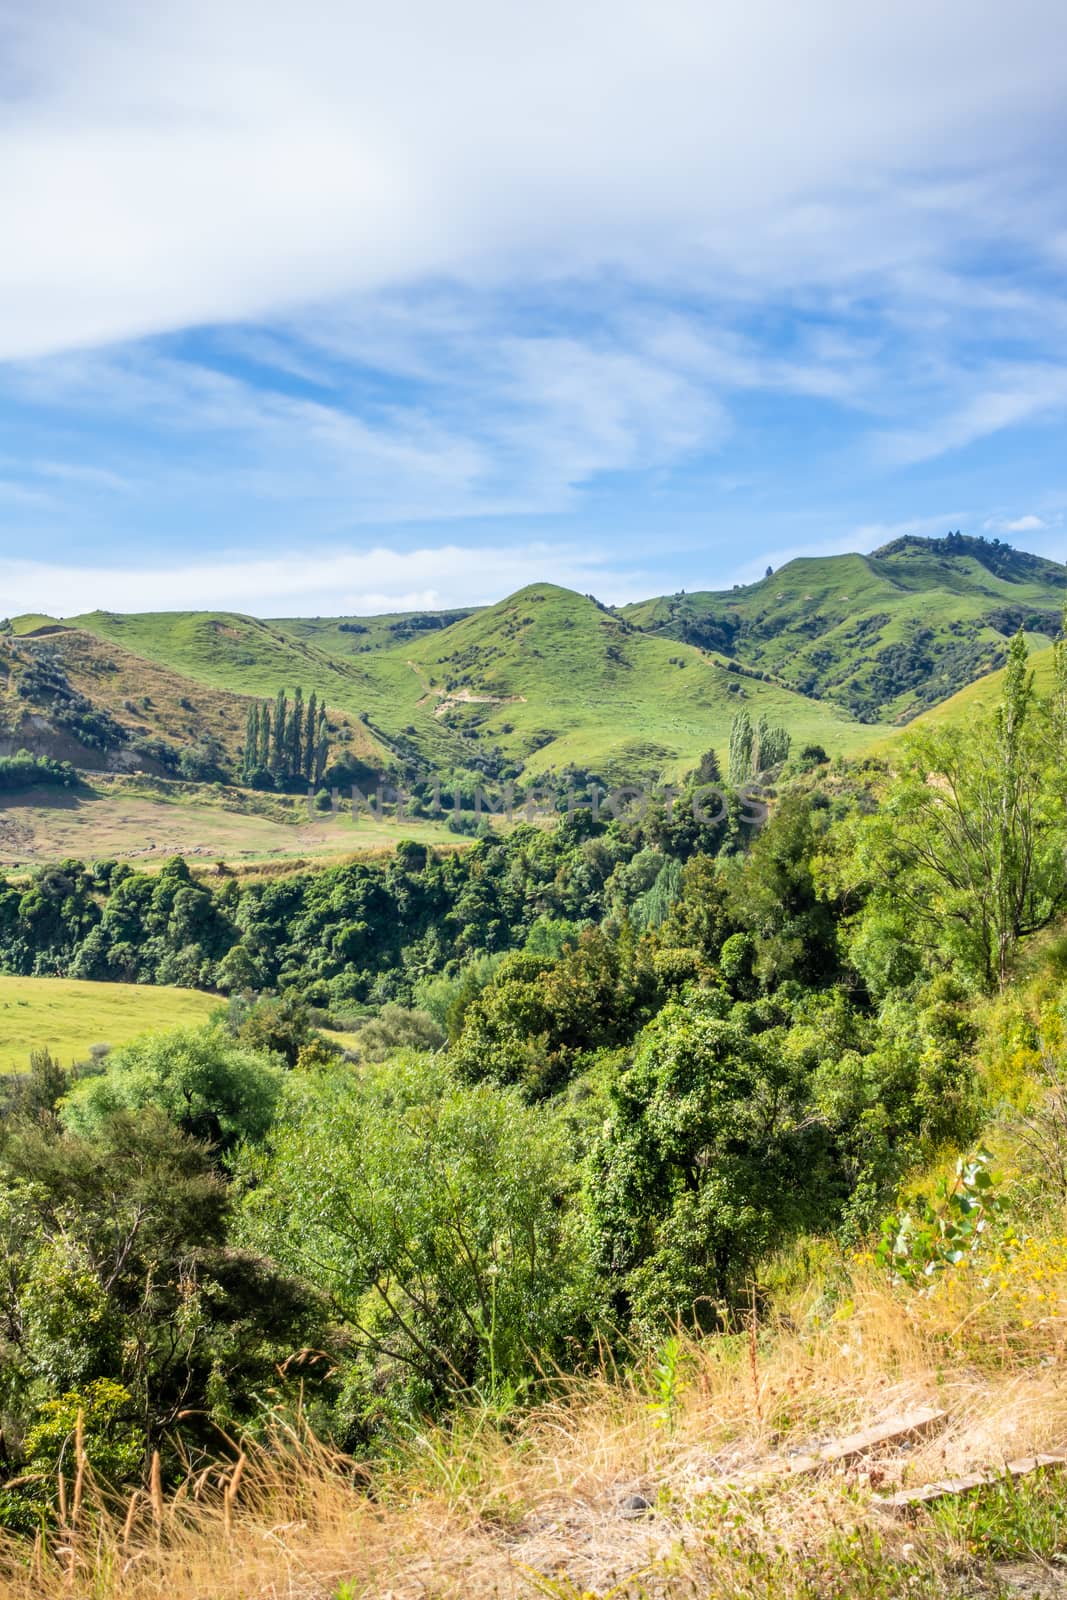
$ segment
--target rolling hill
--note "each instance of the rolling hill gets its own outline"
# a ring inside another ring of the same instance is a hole
[[[950,535],[943,539],[902,538],[871,554],[797,559],[759,582],[729,591],[682,593],[625,606],[620,613],[633,624],[660,637],[683,639],[768,671],[800,693],[839,705],[866,719],[903,722],[1002,664],[1007,641],[1020,627],[1051,640],[1059,630],[1067,582],[1067,567],[986,539]]]
[[[708,747],[725,752],[733,719],[740,708],[788,726],[798,744],[818,740],[831,752],[850,751],[865,732],[847,714],[722,664],[697,647],[649,635],[591,599],[550,585],[534,585],[408,647],[410,665],[422,684],[421,710],[454,730],[469,745],[489,742],[529,776],[570,767],[639,781],[691,767]]]
[[[477,774],[496,779],[574,768],[641,781],[686,769],[710,746],[725,751],[733,718],[741,707],[789,726],[796,742],[819,741],[830,752],[848,754],[871,736],[843,707],[819,702],[736,662],[719,661],[700,648],[645,632],[593,599],[550,585],[534,585],[495,605],[469,612],[377,619],[291,619],[268,622],[226,613],[86,614],[65,624],[45,623],[49,650],[72,651],[65,628],[103,643],[124,661],[147,663],[151,672],[217,694],[271,696],[282,686],[316,692],[350,727],[350,744],[368,764],[409,776]]]
[[[733,720],[740,708],[788,728],[796,748],[810,742],[846,756],[883,746],[894,729],[944,703],[948,716],[960,691],[981,695],[1020,625],[1038,652],[1058,633],[1067,583],[1067,568],[999,543],[952,534],[943,539],[902,538],[871,554],[798,559],[747,588],[664,596],[617,609],[551,584],[534,584],[490,607],[384,616],[261,620],[227,612],[90,613],[64,622],[43,614],[14,619],[0,637],[0,714],[55,719],[56,704],[36,704],[25,684],[46,666],[61,673],[80,707],[118,728],[118,743],[140,750],[154,741],[177,748],[210,732],[233,766],[240,758],[248,696],[271,697],[281,688],[313,692],[328,705],[338,753],[348,750],[367,767],[412,781],[428,777],[529,781],[568,770],[613,781],[675,779],[711,747],[724,759]]]
[[[229,673],[200,666],[200,676],[186,675],[165,660],[166,652],[135,651],[104,632],[39,618],[20,618],[12,635],[0,639],[0,755],[21,748],[71,762],[85,771],[144,771],[154,775],[173,774],[181,750],[206,743],[216,746],[223,764],[236,768],[243,748],[249,699],[226,682]],[[377,763],[383,752],[366,727],[356,718],[331,708],[333,745]],[[278,684],[269,683],[262,693],[273,695]]]

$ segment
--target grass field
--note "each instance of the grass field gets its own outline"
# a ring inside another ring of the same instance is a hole
[[[440,821],[372,822],[364,814],[356,826],[348,813],[311,816],[301,797],[260,796],[244,791],[150,780],[98,777],[80,791],[30,790],[0,795],[0,867],[20,867],[70,857],[82,859],[125,859],[148,865],[178,854],[208,862],[220,860],[233,864],[344,856],[391,849],[401,839],[452,846],[459,842]]]
[[[200,1024],[222,1003],[218,996],[170,987],[85,982],[55,978],[31,978],[0,976],[0,1071],[25,1070],[31,1050],[46,1046],[65,1067],[86,1058],[91,1046],[104,1043],[116,1047],[145,1031]]]

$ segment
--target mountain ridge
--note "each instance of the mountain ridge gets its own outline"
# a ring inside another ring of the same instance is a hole
[[[552,583],[532,583],[492,605],[359,617],[260,619],[233,612],[88,613],[65,621],[39,613],[8,623],[13,640],[48,652],[78,633],[215,693],[268,698],[284,687],[313,691],[359,732],[360,752],[397,774],[436,772],[501,780],[569,771],[608,777],[676,776],[712,747],[724,758],[732,720],[741,708],[790,729],[795,744],[820,743],[829,753],[854,754],[998,670],[1011,636],[1022,626],[1037,651],[1057,635],[1067,583],[1067,567],[1002,543],[954,534],[940,540],[905,535],[870,553],[797,558],[752,585],[655,597],[618,608]]]

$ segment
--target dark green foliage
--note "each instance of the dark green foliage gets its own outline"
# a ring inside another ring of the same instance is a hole
[[[295,1066],[301,1049],[311,1041],[314,1033],[309,1008],[295,991],[289,991],[278,998],[263,998],[251,1004],[231,1004],[230,1022],[237,1041],[249,1050],[279,1058],[289,1067]]]
[[[280,689],[273,703],[253,703],[248,710],[242,772],[242,779],[254,788],[291,787],[322,783],[329,741],[325,710],[313,691],[305,706],[302,689],[297,686],[291,706],[285,689]]]
[[[681,1321],[701,1328],[716,1327],[746,1295],[747,1280],[757,1261],[796,1229],[817,1222],[827,1209],[829,1156],[827,1132],[807,1117],[810,1089],[799,1066],[782,1048],[778,1033],[753,1031],[744,1015],[734,1017],[728,997],[711,991],[668,1005],[643,1035],[633,1066],[612,1085],[610,1122],[591,1159],[589,1198],[601,1263],[616,1287],[616,1299],[623,1314],[650,1329]]]
[[[593,1051],[628,1041],[653,1014],[663,995],[650,949],[625,928],[614,939],[599,930],[588,930],[558,959],[525,953],[511,955],[502,963],[487,988],[469,1007],[453,1056],[457,1071],[470,1082],[485,1079],[521,1086],[528,1097],[537,1099],[560,1089]]]
[[[30,1428],[25,1441],[31,1456],[47,1455],[50,1424],[80,1405],[90,1413],[90,1432],[99,1431],[100,1466],[120,1477],[141,1466],[140,1449],[179,1433],[188,1445],[217,1448],[217,1422],[229,1427],[254,1416],[263,1385],[277,1383],[276,1363],[325,1332],[315,1300],[258,1256],[235,1246],[229,1237],[232,1199],[210,1152],[181,1133],[158,1109],[147,1107],[102,1118],[88,1138],[29,1122],[7,1129],[0,1158],[0,1367],[5,1416]]]
[[[728,917],[733,926],[752,936],[755,975],[769,989],[788,979],[818,986],[830,981],[839,967],[834,909],[815,883],[812,866],[828,828],[829,816],[806,796],[796,795],[782,799],[766,828],[759,833],[742,868],[736,864],[728,876]]]
[[[70,763],[56,761],[21,750],[14,757],[0,757],[0,792],[22,790],[34,787],[52,787],[75,788],[78,782],[76,771]]]
[[[205,736],[181,750],[178,760],[178,769],[181,777],[190,782],[216,783],[225,781],[228,775],[225,754],[219,742],[210,736]]]

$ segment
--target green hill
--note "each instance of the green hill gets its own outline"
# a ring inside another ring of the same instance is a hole
[[[968,727],[978,717],[993,712],[1003,699],[1004,669],[1000,668],[968,684],[954,695],[919,715],[909,726],[908,731],[939,727]],[[1042,636],[1027,635],[1036,692],[1041,698],[1050,695],[1053,683],[1053,653],[1049,641]],[[872,740],[869,753],[886,753],[898,736],[895,730],[888,738],[883,734]]]
[[[314,691],[347,730],[343,738],[368,763],[409,777],[479,775],[497,780],[574,768],[611,778],[675,776],[711,746],[724,756],[733,719],[739,708],[787,726],[796,746],[817,741],[830,753],[853,754],[1000,667],[1009,637],[1022,625],[1038,647],[1057,635],[1067,585],[1067,568],[994,541],[951,535],[941,540],[902,538],[872,554],[799,559],[748,587],[660,597],[615,610],[555,585],[536,584],[490,607],[382,616],[260,620],[229,612],[92,613],[70,621],[79,638],[105,641],[130,675],[138,666],[213,694],[272,696],[280,688]],[[13,630],[46,648],[64,626],[39,615],[13,621]],[[227,716],[227,738],[240,742],[239,721]]]
[[[730,591],[682,593],[623,607],[621,616],[659,637],[683,639],[770,672],[799,692],[841,705],[864,719],[903,722],[1003,663],[1007,640],[1021,627],[1050,639],[1058,632],[1067,582],[1067,567],[992,541],[951,535],[943,539],[902,538],[870,554],[797,559],[760,582]]]
[[[610,775],[639,777],[689,766],[710,746],[725,754],[731,724],[739,708],[787,725],[797,743],[819,740],[829,751],[848,751],[867,735],[843,712],[723,665],[698,648],[647,634],[590,598],[550,585],[534,585],[408,648],[409,660],[425,688],[420,709],[445,723],[470,744],[490,742],[531,775],[572,765]]]
[[[238,771],[245,735],[249,696],[234,691],[231,673],[212,670],[210,659],[196,662],[197,674],[180,671],[166,661],[166,650],[150,654],[136,630],[122,625],[139,619],[113,619],[107,633],[56,623],[31,630],[17,626],[28,619],[18,618],[13,634],[0,637],[0,754],[23,747],[34,753],[70,761],[80,769],[176,775],[181,750],[209,741],[226,771]],[[359,720],[331,707],[332,753],[344,748],[368,762],[381,759],[381,748]],[[115,640],[125,636],[141,646],[140,653]],[[262,693],[274,695],[277,685],[272,679]],[[181,651],[174,658],[185,665]]]
[[[264,695],[299,684],[351,717],[362,718],[383,766],[403,765],[408,771],[471,772],[494,778],[539,774],[568,767],[643,779],[689,766],[711,745],[724,754],[733,717],[741,707],[788,725],[796,742],[820,741],[830,753],[847,753],[871,737],[847,712],[712,658],[698,647],[643,632],[596,601],[551,585],[534,585],[495,605],[472,612],[417,614],[388,618],[261,621],[229,613],[89,614],[71,621],[74,626],[203,685]]]

